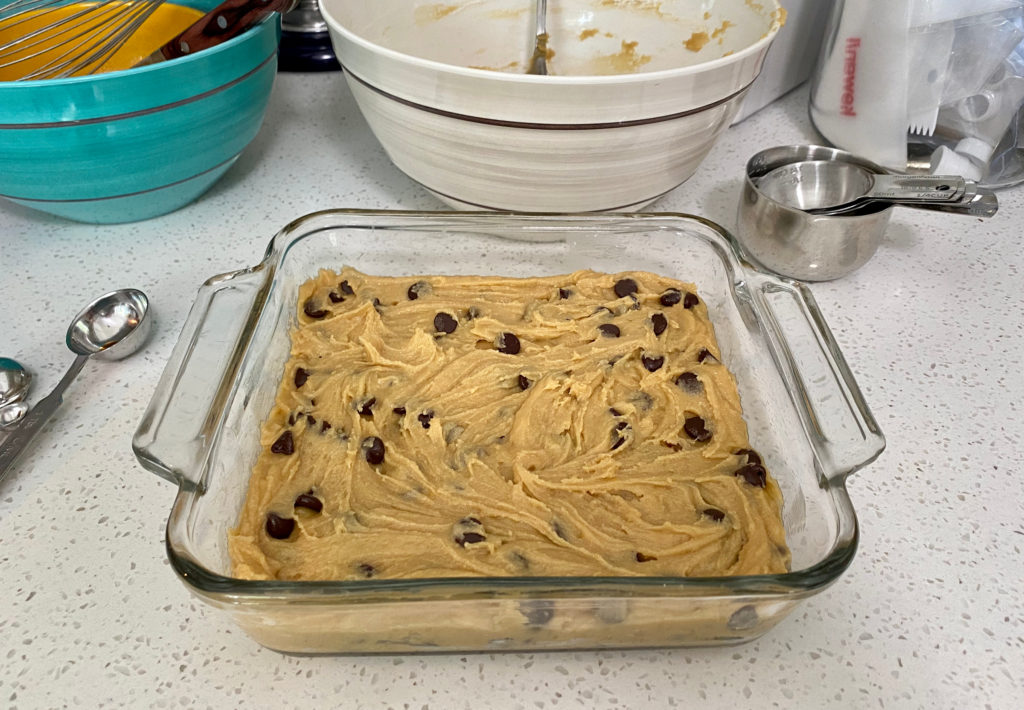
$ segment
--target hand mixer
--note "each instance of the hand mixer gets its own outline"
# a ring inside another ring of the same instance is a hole
[[[99,0],[82,4],[69,13],[67,0],[0,0],[0,36],[10,38],[0,41],[0,69],[31,63],[39,67],[24,74],[20,79],[50,79],[102,71],[104,63],[130,38],[165,0]],[[158,49],[132,66],[139,66],[182,56],[216,45],[240,34],[273,12],[288,12],[298,0],[226,0]]]

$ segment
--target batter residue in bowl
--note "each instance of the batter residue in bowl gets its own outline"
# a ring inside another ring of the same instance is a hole
[[[438,4],[421,5],[414,8],[414,20],[417,25],[421,25],[430,22],[435,22],[461,9],[459,5]]]
[[[650,55],[641,54],[636,51],[639,41],[628,42],[623,39],[620,51],[614,54],[595,57],[590,64],[594,74],[599,75],[632,73],[639,71],[641,67],[650,62],[652,58]]]
[[[735,380],[722,362],[707,311],[694,286],[644,272],[605,274],[586,271],[554,277],[519,279],[488,277],[371,277],[350,269],[324,272],[301,287],[291,353],[274,406],[262,430],[261,448],[238,525],[228,540],[235,575],[244,578],[294,580],[471,576],[728,575],[784,572],[790,562],[780,515],[781,491],[749,444]]]

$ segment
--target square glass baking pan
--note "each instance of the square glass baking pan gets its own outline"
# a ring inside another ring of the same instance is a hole
[[[194,594],[227,613],[259,643],[279,651],[303,653],[448,652],[708,645],[744,642],[767,632],[804,599],[832,584],[852,561],[858,538],[857,520],[845,487],[846,476],[877,458],[885,442],[810,292],[801,284],[757,272],[739,259],[732,237],[718,225],[698,217],[670,214],[542,215],[334,210],[304,216],[277,233],[259,265],[210,278],[201,288],[132,444],[142,465],[180,486],[167,522],[166,549],[174,570]],[[785,495],[783,517],[792,554],[792,571],[783,574],[709,578],[647,577],[523,577],[311,582],[243,580],[231,577],[227,546],[228,529],[235,526],[258,450],[260,426],[272,406],[288,354],[299,285],[325,267],[339,269],[345,265],[376,275],[465,274],[519,276],[553,275],[586,268],[607,272],[645,270],[695,283],[713,321],[724,362],[735,374],[751,439]]]

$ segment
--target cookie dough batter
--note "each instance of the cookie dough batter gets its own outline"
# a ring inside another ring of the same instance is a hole
[[[645,272],[606,274],[584,271],[553,277],[522,279],[487,277],[372,277],[347,268],[340,273],[324,271],[301,287],[291,353],[275,404],[262,430],[262,447],[238,524],[228,538],[234,573],[240,578],[302,580],[471,576],[711,576],[786,572],[790,560],[782,526],[780,489],[749,444],[734,379],[722,362],[705,306],[693,286]]]

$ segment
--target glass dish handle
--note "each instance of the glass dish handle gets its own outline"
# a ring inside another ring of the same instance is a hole
[[[775,279],[757,281],[753,290],[754,300],[762,306],[772,353],[786,382],[825,478],[840,483],[850,474],[874,461],[885,448],[885,440],[848,366],[809,289],[801,283],[782,283]]]
[[[218,424],[218,419],[239,361],[237,354],[244,348],[252,333],[256,299],[264,297],[266,276],[261,268],[216,275],[202,285],[158,384],[156,391],[133,438],[133,450],[140,463],[148,470],[186,489],[202,489],[199,476]]]

